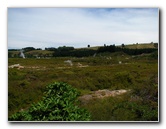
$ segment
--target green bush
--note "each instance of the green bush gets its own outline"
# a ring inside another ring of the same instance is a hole
[[[20,86],[24,87],[29,85],[30,83],[26,80],[24,80],[20,82],[19,86]]]
[[[42,100],[35,104],[32,104],[30,108],[28,110],[20,112],[18,112],[14,114],[10,117],[9,118],[10,121],[86,121],[90,120],[90,116],[88,112],[87,111],[76,106],[76,99],[78,96],[79,95],[77,91],[69,85],[65,83],[61,82],[54,82],[46,87],[46,92],[45,90],[44,96]]]
[[[151,58],[149,59],[158,59],[158,51],[154,51],[156,52],[151,53],[149,57]]]
[[[125,120],[132,121],[157,121],[158,119],[158,113],[157,109],[151,108],[152,107],[148,104],[144,104],[144,105],[139,101],[132,102],[128,101],[124,101],[118,104],[116,104],[116,105],[112,111],[113,113],[113,115],[116,121],[127,121]],[[124,115],[119,115],[122,114]]]
[[[114,81],[114,87],[115,85],[116,89],[118,89],[123,88],[121,89],[125,88],[123,89],[130,88],[132,86],[133,82],[133,78],[130,74],[129,72],[124,71],[122,72],[118,72],[114,75],[113,79]]]

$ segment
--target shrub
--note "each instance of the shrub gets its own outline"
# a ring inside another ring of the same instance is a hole
[[[77,91],[69,85],[65,83],[61,82],[54,82],[46,87],[46,91],[45,91],[43,99],[37,103],[36,104],[32,104],[30,108],[28,110],[16,113],[10,117],[9,116],[9,120],[14,121],[85,121],[90,120],[90,116],[88,112],[84,109],[82,109],[77,106],[76,105],[76,99],[78,95],[79,95]]]
[[[30,83],[26,80],[24,80],[20,82],[19,86],[24,87],[29,85]]]
[[[158,51],[154,51],[156,52],[151,53],[149,57],[151,59],[158,59]]]
[[[115,85],[117,89],[122,88],[130,88],[132,86],[133,82],[133,78],[130,74],[129,72],[124,71],[122,72],[117,72],[114,76],[113,81],[114,79],[114,85]]]
[[[112,111],[113,113],[113,117],[114,115],[115,120],[127,120],[131,121],[129,120],[142,121],[157,121],[158,119],[158,110],[156,109],[152,109],[150,105],[148,104],[143,104],[139,101],[132,102],[128,101],[124,101],[118,104],[116,104],[116,105]],[[123,113],[123,115],[119,115],[121,114]]]

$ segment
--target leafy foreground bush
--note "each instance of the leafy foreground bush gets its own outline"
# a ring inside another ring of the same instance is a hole
[[[86,110],[82,109],[75,105],[77,101],[76,102],[77,95],[78,97],[78,92],[73,88],[69,85],[65,83],[61,82],[54,82],[46,87],[46,91],[44,94],[43,100],[35,104],[32,104],[30,108],[29,109],[24,111],[18,112],[14,114],[10,117],[9,118],[10,121],[86,121],[90,120],[90,116],[88,112]]]

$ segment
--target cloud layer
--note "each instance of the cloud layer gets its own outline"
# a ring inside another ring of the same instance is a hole
[[[153,42],[158,42],[159,34],[159,30],[158,26],[159,22],[158,9],[156,8],[8,8],[8,48],[21,48],[31,46],[37,48],[53,47],[64,46],[85,47],[89,44],[92,46],[107,44],[112,44],[133,43],[140,42],[138,43]]]

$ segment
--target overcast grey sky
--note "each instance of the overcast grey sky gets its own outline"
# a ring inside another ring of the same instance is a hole
[[[159,38],[159,23],[158,8],[8,8],[8,48],[18,48],[31,47],[40,48],[51,47],[68,46],[72,46],[76,48],[81,47],[87,47],[88,44],[95,46],[107,44],[108,45],[112,44],[119,45],[123,43],[127,44],[134,43],[139,43],[158,42]]]

